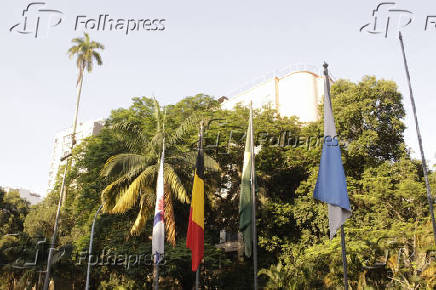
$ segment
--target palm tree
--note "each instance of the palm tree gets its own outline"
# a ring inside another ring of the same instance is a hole
[[[87,71],[88,73],[92,72],[93,68],[94,61],[96,61],[98,65],[102,65],[102,59],[100,55],[96,50],[99,49],[104,49],[104,46],[100,42],[91,41],[89,35],[86,33],[84,33],[84,37],[80,38],[75,38],[71,41],[75,44],[68,50],[68,54],[70,58],[76,57],[76,62],[79,73],[76,85],[77,87],[77,92],[76,105],[73,124],[72,139],[72,146],[74,146],[76,142],[75,136],[76,132],[77,124],[77,120],[79,105],[82,88],[84,72]]]
[[[183,152],[177,143],[188,130],[199,123],[200,118],[196,116],[189,117],[171,134],[163,130],[162,118],[158,102],[154,100],[154,118],[156,122],[156,130],[154,136],[148,140],[143,129],[134,124],[126,122],[115,126],[115,130],[120,130],[124,136],[135,136],[134,141],[130,138],[127,145],[131,152],[118,154],[109,158],[102,170],[101,175],[109,178],[113,181],[103,190],[101,197],[104,211],[108,213],[124,213],[133,207],[139,202],[139,213],[130,231],[130,235],[138,235],[145,227],[146,222],[152,215],[156,198],[155,187],[163,141],[165,140],[164,187],[164,198],[165,226],[168,242],[175,246],[175,224],[173,208],[173,198],[177,199],[183,203],[189,203],[189,198],[177,171],[184,171],[184,176],[189,176],[196,161],[197,152]],[[216,171],[220,170],[219,164],[205,153],[205,169]],[[134,148],[143,148],[138,150]]]
[[[75,38],[71,41],[75,44],[67,52],[70,58],[77,56],[77,60],[76,61],[79,74],[76,85],[77,89],[76,105],[73,122],[71,149],[71,154],[76,141],[75,137],[76,133],[78,112],[83,80],[84,71],[92,72],[94,60],[98,65],[102,65],[102,60],[100,54],[95,50],[100,49],[104,49],[103,45],[95,41],[91,41],[88,34],[84,33],[84,38]],[[49,256],[48,255],[46,275],[43,288],[44,290],[48,289],[52,261],[53,255],[52,255],[56,239],[61,207],[66,195],[66,190],[64,190],[67,172],[69,167],[69,157],[66,162],[66,165],[64,170],[63,179],[60,191],[57,211]]]

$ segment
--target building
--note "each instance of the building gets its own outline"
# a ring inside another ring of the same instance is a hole
[[[225,253],[228,253],[237,252],[238,258],[243,261],[244,249],[244,245],[242,233],[240,232],[234,233],[236,232],[230,232],[225,230],[221,230],[220,233],[220,243],[215,245],[216,248],[223,249]]]
[[[253,82],[248,83],[240,89],[230,94],[230,98],[222,101],[222,108],[230,110],[238,103],[244,106],[248,106],[252,100],[254,109],[259,109],[266,105],[269,105],[277,110],[281,116],[288,117],[293,116],[297,116],[301,122],[313,122],[318,120],[318,105],[322,103],[324,91],[324,77],[320,74],[314,72],[319,70],[312,66],[291,66],[281,70],[267,75]]]
[[[26,200],[27,201],[32,205],[34,205],[42,201],[42,197],[39,194],[31,192],[30,190],[22,188],[16,188],[5,186],[6,187],[1,187],[8,193],[12,191],[18,191],[21,198]]]
[[[47,192],[51,191],[54,187],[56,180],[57,173],[60,165],[62,165],[61,158],[65,156],[71,152],[72,134],[72,127],[67,129],[66,129],[59,132],[55,135],[51,157],[50,161],[48,187]],[[90,136],[98,134],[104,125],[104,121],[102,120],[93,121],[81,122],[77,125],[76,134],[76,145],[80,144],[82,140]]]

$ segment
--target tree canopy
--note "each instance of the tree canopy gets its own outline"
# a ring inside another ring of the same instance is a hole
[[[348,256],[350,286],[354,289],[410,288],[436,288],[436,271],[435,252],[420,162],[410,158],[404,139],[404,110],[401,96],[394,82],[367,76],[357,83],[341,79],[332,86],[332,101],[353,214],[345,225]],[[256,172],[258,187],[257,214],[259,274],[259,286],[272,289],[309,289],[342,287],[342,268],[339,236],[329,241],[327,206],[312,199],[321,152],[323,121],[302,124],[296,117],[281,117],[272,107],[254,111],[256,154]],[[192,155],[196,147],[198,128],[193,120],[206,120],[204,150],[221,170],[207,170],[205,176],[205,259],[201,271],[202,283],[206,288],[231,289],[251,288],[252,283],[252,264],[250,259],[241,259],[236,252],[227,253],[217,248],[222,230],[237,234],[239,189],[242,168],[245,134],[248,123],[248,109],[239,105],[233,110],[222,110],[215,98],[201,94],[185,98],[175,104],[166,106],[165,129],[168,145],[168,160],[184,189],[185,198],[173,198],[174,228],[174,247],[166,247],[166,265],[161,267],[162,286],[190,289],[195,278],[190,268],[190,253],[185,244],[193,175]],[[117,179],[109,173],[110,165],[119,169],[118,173],[126,173],[138,166],[143,170],[155,168],[163,138],[163,116],[152,97],[133,98],[131,107],[113,110],[100,134],[87,139],[74,149],[74,166],[69,177],[69,193],[61,215],[59,248],[68,247],[72,250],[54,266],[55,280],[63,279],[76,287],[82,287],[87,267],[80,256],[87,252],[91,223],[101,202],[101,196]],[[123,201],[123,197],[141,171],[139,170],[126,182],[125,191],[116,191],[110,210],[101,214],[97,221],[93,252],[103,258],[130,253],[151,253],[151,224],[145,224],[139,235],[129,235],[143,206],[142,195],[148,187],[150,208],[154,205],[154,179],[144,183],[144,192],[131,189],[128,204],[118,211],[113,209]],[[95,289],[113,289],[118,286],[130,289],[152,287],[152,264],[139,267],[130,265],[127,260],[116,263],[102,263],[93,267],[91,283]],[[42,234],[48,237],[51,233],[60,182],[42,203],[32,208],[27,215],[20,231],[28,235]],[[433,172],[430,180],[434,187],[436,180]],[[35,275],[26,280],[35,282]],[[153,214],[148,209],[146,218]]]

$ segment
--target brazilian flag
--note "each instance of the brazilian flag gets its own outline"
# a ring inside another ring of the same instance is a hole
[[[252,208],[253,204],[251,188],[252,189],[251,183],[251,179],[256,175],[252,171],[254,159],[254,150],[252,142],[253,138],[252,133],[253,135],[252,113],[250,109],[250,116],[249,125],[246,136],[246,142],[245,146],[243,167],[241,184],[240,189],[239,211],[240,219],[239,229],[242,233],[245,247],[245,254],[247,257],[251,257],[252,249],[253,238],[252,231]]]

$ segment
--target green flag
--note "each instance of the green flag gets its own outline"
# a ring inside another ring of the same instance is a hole
[[[242,233],[245,247],[245,255],[250,258],[252,251],[252,207],[251,176],[255,176],[252,173],[253,151],[252,136],[253,132],[252,127],[252,114],[250,111],[250,116],[249,125],[246,136],[246,142],[245,146],[243,167],[240,193],[239,208],[240,222],[239,229]]]

